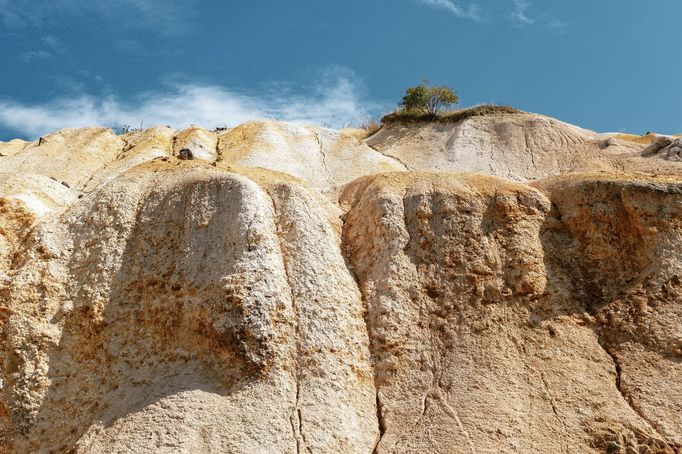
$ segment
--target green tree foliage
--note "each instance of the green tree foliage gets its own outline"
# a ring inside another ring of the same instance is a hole
[[[430,86],[428,80],[423,80],[421,84],[415,87],[408,88],[404,97],[400,105],[405,111],[418,111],[431,116],[435,116],[445,109],[458,102],[458,97],[454,91],[450,88],[445,86]]]

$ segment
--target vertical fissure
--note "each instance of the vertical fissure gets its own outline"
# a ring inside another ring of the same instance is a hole
[[[622,367],[618,356],[608,344],[602,339],[600,339],[600,344],[604,350],[613,362],[616,376],[615,379],[615,384],[618,391],[621,395],[623,399],[632,410],[636,414],[651,427],[654,431],[662,440],[673,448],[676,453],[680,451],[671,444],[663,434],[662,430],[655,422],[648,418],[630,395],[623,389],[622,382]]]
[[[177,134],[174,134],[171,141],[170,146],[170,155],[172,156],[176,156],[176,151],[175,153],[176,147],[176,145],[178,138]]]
[[[272,194],[268,193],[273,207],[273,219],[275,223],[277,242],[279,247],[282,264],[290,294],[291,303],[294,314],[294,333],[296,340],[293,358],[294,366],[294,376],[296,387],[295,405],[290,416],[290,421],[292,428],[292,434],[296,443],[297,449],[297,453],[306,452],[312,454],[312,450],[307,445],[307,441],[303,431],[303,424],[302,409],[300,408],[301,380],[301,365],[302,349],[300,337],[301,333],[300,328],[300,315],[295,294],[290,276],[290,272],[287,258],[286,247],[282,244],[281,235],[282,234],[279,211],[276,199]]]
[[[325,175],[327,180],[329,184],[334,188],[335,184],[331,177],[331,173],[328,167],[327,162],[327,157],[325,152],[323,143],[318,132],[313,132],[314,137],[317,142],[322,159],[322,164],[325,170]]]
[[[216,163],[222,161],[223,159],[222,152],[220,146],[221,134],[217,134],[215,149],[215,157],[216,155],[215,161]]]
[[[383,414],[382,404],[381,401],[380,393],[377,389],[376,394],[376,411],[378,422],[379,432],[379,436],[372,452],[373,454],[377,453],[378,447],[386,431],[386,423]]]
[[[346,227],[348,216],[348,212],[341,217],[342,222],[341,241],[340,247],[342,256],[347,269],[355,284],[361,299],[361,303],[365,312],[363,318],[368,344],[368,353],[373,380],[373,384],[375,391],[375,399],[377,422],[379,435],[371,454],[376,454],[383,438],[387,431],[387,423],[384,414],[382,400],[377,380],[375,359],[372,353],[372,336],[369,318],[369,308],[365,293],[357,275],[355,269],[352,265],[352,259],[349,252],[349,246],[346,242]]]

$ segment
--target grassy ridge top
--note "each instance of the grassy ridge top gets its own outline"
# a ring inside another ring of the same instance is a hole
[[[453,123],[458,122],[470,117],[500,114],[515,114],[524,112],[509,106],[485,104],[467,108],[448,111],[433,115],[428,114],[421,111],[407,110],[399,110],[386,115],[381,120],[382,124],[405,123],[439,122],[442,123]]]

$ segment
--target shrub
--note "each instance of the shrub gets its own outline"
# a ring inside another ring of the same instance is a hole
[[[404,97],[400,105],[403,110],[410,112],[420,112],[433,117],[437,115],[443,110],[458,102],[458,97],[454,91],[450,88],[445,86],[430,86],[428,81],[424,80],[421,84],[415,87],[408,88]]]

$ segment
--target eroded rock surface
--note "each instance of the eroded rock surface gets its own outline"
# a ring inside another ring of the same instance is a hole
[[[433,174],[412,176],[392,174],[361,179],[347,188],[341,199],[350,207],[343,238],[368,307],[367,318],[382,434],[377,452],[625,452],[629,445],[642,452],[672,452],[680,446],[680,363],[670,352],[681,322],[679,274],[681,179],[645,182],[591,177],[545,182],[550,198],[530,187],[481,176]],[[638,295],[638,306],[626,296]]]
[[[179,450],[297,452],[297,447],[318,451],[369,451],[376,436],[374,394],[360,295],[340,253],[333,227],[316,200],[305,188],[270,175],[254,177],[268,183],[261,186],[246,176],[210,167],[159,161],[136,169],[89,196],[54,222],[42,224],[30,235],[29,244],[16,260],[11,281],[1,292],[11,303],[3,332],[5,385],[3,397],[15,451],[55,450],[159,452]]]
[[[590,171],[621,172],[682,173],[682,165],[675,159],[666,159],[669,153],[644,152],[648,145],[599,134],[544,116],[521,112],[512,114],[497,114],[471,117],[455,123],[393,123],[383,127],[379,132],[368,139],[367,143],[377,150],[400,161],[411,170],[420,171],[474,172],[497,176],[515,181],[528,181],[562,173]]]
[[[350,133],[259,121],[214,133],[197,127],[181,131],[160,127],[117,136],[105,129],[65,130],[32,142],[0,143],[0,445],[5,452],[473,453],[678,453],[682,451],[682,183],[677,162],[656,155],[642,156],[647,144],[625,143],[541,117],[515,114],[475,132],[475,124],[461,125],[452,143],[437,150],[419,147],[454,135],[442,125],[385,129],[368,141],[376,151]],[[494,147],[488,172],[524,182],[477,174],[418,172],[446,162],[445,170],[480,170],[457,158],[472,152],[467,137],[480,148]],[[519,160],[518,131],[526,134],[531,166]],[[590,174],[567,173],[589,164],[588,156],[595,158]]]
[[[371,148],[352,133],[317,127],[305,127],[279,122],[256,121],[246,123],[221,134],[218,145],[220,160],[227,163],[251,167],[261,167],[290,174],[306,181],[314,188],[320,191],[333,193],[343,185],[361,176],[390,171],[405,170],[405,166],[395,159],[384,155]]]

